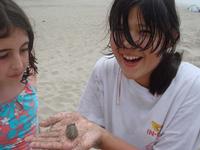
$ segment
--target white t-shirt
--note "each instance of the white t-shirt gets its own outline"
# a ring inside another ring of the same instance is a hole
[[[149,149],[158,150],[196,150],[200,142],[200,69],[191,64],[184,62],[182,62],[175,77],[166,91],[160,96],[154,96],[146,89],[133,80],[128,79],[122,74],[119,66],[115,58],[110,58],[102,57],[96,64],[85,90],[81,98],[79,108],[79,112],[88,119],[102,126],[103,126],[113,134],[117,136],[140,149],[149,150]]]

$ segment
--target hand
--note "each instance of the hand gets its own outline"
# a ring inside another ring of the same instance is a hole
[[[31,136],[26,138],[26,141],[31,142],[30,146],[35,149],[52,149],[79,150],[87,150],[93,147],[97,147],[99,143],[100,144],[101,140],[101,136],[104,131],[104,129],[93,123],[89,121],[78,113],[58,113],[57,115],[50,117],[46,120],[40,123],[41,128],[42,127],[49,127],[50,125],[50,129],[43,132],[36,136]],[[75,123],[76,126],[78,130],[78,137],[72,141],[67,138],[65,133],[66,127],[71,123]]]

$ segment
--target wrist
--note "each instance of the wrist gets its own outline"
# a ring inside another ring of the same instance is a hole
[[[101,128],[101,135],[97,144],[97,148],[102,149],[104,149],[106,146],[107,142],[105,141],[110,141],[108,140],[112,138],[112,137],[110,133],[103,128]]]
[[[107,132],[104,128],[100,127],[99,126],[97,130],[99,134],[99,136],[97,140],[96,140],[93,147],[97,149],[102,149],[104,144],[105,138],[107,137],[106,133],[107,135]]]
[[[101,135],[99,139],[98,148],[104,150],[104,149],[107,150],[120,150],[124,149],[129,150],[137,150],[137,148],[133,146],[118,138],[113,135],[109,132],[104,129],[101,130]]]

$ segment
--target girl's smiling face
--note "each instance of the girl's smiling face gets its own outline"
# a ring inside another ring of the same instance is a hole
[[[26,32],[18,28],[13,28],[10,35],[9,36],[4,38],[0,38],[0,86],[2,86],[6,84],[10,84],[13,82],[20,82],[20,81],[22,78],[23,74],[29,63],[29,57],[28,46],[29,40]]]
[[[111,33],[110,44],[111,42],[111,48],[120,66],[122,71],[127,78],[132,79],[139,83],[140,84],[145,87],[149,87],[149,82],[150,76],[152,72],[157,66],[161,60],[161,56],[158,56],[157,52],[159,51],[160,47],[157,47],[156,51],[152,52],[152,51],[156,46],[158,42],[158,37],[157,39],[156,37],[154,42],[151,46],[144,50],[142,50],[139,48],[135,48],[131,45],[129,43],[122,34],[122,40],[124,47],[125,48],[118,48],[115,42],[114,43],[113,33]],[[132,39],[135,43],[139,43],[140,47],[145,47],[149,40],[150,35],[152,34],[150,32],[146,27],[144,22],[141,17],[140,23],[138,20],[138,14],[139,8],[135,7],[131,9],[131,10],[128,17],[128,23],[129,29]],[[141,37],[146,34],[145,38]]]

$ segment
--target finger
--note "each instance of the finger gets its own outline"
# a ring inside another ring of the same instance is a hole
[[[33,136],[29,136],[25,138],[25,141],[28,142],[48,142],[53,141],[54,142],[55,141],[59,141],[57,142],[61,141],[62,136],[59,136],[59,134],[55,135],[55,133],[46,135],[39,136],[41,135]]]
[[[76,112],[69,113],[65,112],[61,112],[55,115],[50,117],[43,121],[41,121],[40,126],[42,127],[46,127],[51,126],[61,121],[61,120],[65,120],[62,122],[74,122],[80,118],[80,114]]]
[[[58,122],[62,120],[64,117],[66,113],[64,112],[60,112],[62,113],[59,113],[46,119],[46,120],[41,121],[40,124],[41,127],[47,127],[51,125],[53,125]]]
[[[41,148],[43,149],[39,148],[32,148],[29,150],[51,150],[49,149]]]
[[[33,148],[40,148],[45,149],[43,148],[50,149],[63,149],[68,150],[72,149],[72,145],[69,143],[65,143],[67,142],[63,143],[56,142],[46,143],[37,142],[33,142],[29,145]]]
[[[42,143],[55,142],[60,142],[61,141],[59,137],[47,137],[49,138],[45,137],[36,137],[32,138],[31,142],[37,142]]]
[[[43,132],[37,135],[39,137],[57,137],[61,135],[61,134],[60,130],[53,130],[55,131],[51,131]]]
[[[60,136],[61,136],[61,134],[60,130],[52,130],[54,131],[50,131],[42,132],[40,133],[35,136],[31,135],[25,138],[25,141],[30,142],[31,142],[35,139],[40,137],[41,138],[49,138],[56,137],[56,138]]]
[[[61,147],[61,144],[53,142],[49,143],[35,142],[33,142],[29,145],[34,149],[38,149],[36,148],[45,149],[61,149],[62,145]]]

